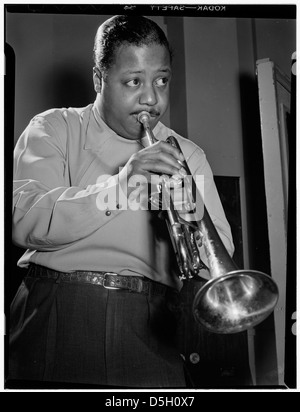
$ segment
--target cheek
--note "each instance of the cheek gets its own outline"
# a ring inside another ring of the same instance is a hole
[[[110,102],[112,104],[112,108],[114,108],[120,111],[125,113],[131,110],[135,103],[137,98],[134,94],[126,91],[127,90],[121,89],[111,97]]]
[[[123,96],[117,93],[113,93],[109,90],[107,90],[104,96],[103,100],[106,110],[107,115],[110,117],[115,117],[119,112],[119,115],[122,110],[123,106]]]
[[[168,107],[169,103],[169,89],[167,90],[163,91],[165,92],[160,92],[159,95],[159,100],[161,107],[165,108],[166,109]]]

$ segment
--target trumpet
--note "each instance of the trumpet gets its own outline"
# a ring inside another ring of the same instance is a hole
[[[195,320],[208,331],[221,334],[229,334],[241,332],[254,327],[267,318],[273,311],[277,303],[279,294],[277,285],[269,275],[259,271],[244,269],[239,269],[227,251],[216,229],[204,204],[203,215],[202,219],[192,223],[183,219],[175,208],[166,180],[162,177],[159,190],[162,196],[163,204],[167,206],[165,218],[177,260],[179,271],[179,278],[183,280],[190,279],[198,275],[203,268],[208,268],[211,278],[198,291],[193,299],[192,309]],[[138,120],[143,126],[150,146],[158,140],[154,136],[149,124],[150,114],[144,111],[138,114]],[[189,189],[190,204],[196,205],[195,195],[201,196],[196,186],[194,178],[187,180],[192,183]],[[174,136],[169,136],[167,142],[182,151],[177,140]],[[203,245],[207,261],[207,266],[201,261],[199,246]],[[187,172],[188,176],[192,176],[185,159],[181,164]],[[201,242],[197,240],[200,236]]]

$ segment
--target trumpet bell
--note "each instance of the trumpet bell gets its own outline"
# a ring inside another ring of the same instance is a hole
[[[197,293],[194,299],[193,306],[193,311],[195,319],[208,331],[221,334],[238,333],[255,326],[267,318],[275,308],[278,298],[278,289],[276,284],[271,277],[259,271],[247,270],[234,270],[234,271],[208,281]]]

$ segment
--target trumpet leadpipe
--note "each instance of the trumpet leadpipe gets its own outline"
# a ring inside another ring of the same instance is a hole
[[[157,142],[157,139],[155,138],[153,133],[150,127],[149,120],[150,122],[150,115],[148,112],[144,111],[143,111],[139,113],[138,116],[137,120],[143,125],[146,136],[147,136],[149,145],[152,145]]]

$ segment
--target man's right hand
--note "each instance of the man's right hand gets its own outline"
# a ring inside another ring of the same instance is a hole
[[[143,149],[131,156],[126,165],[128,173],[128,178],[134,175],[144,175],[150,184],[150,176],[152,173],[157,174],[165,174],[170,176],[178,174],[182,166],[179,162],[184,160],[182,153],[171,145],[163,141],[159,141],[154,144]]]
[[[145,196],[148,198],[148,184],[152,184],[152,186],[158,183],[161,175],[166,175],[171,177],[173,175],[187,175],[180,162],[184,160],[182,153],[179,150],[168,143],[163,141],[159,141],[154,144],[143,149],[132,155],[120,173],[119,176],[121,187],[126,184],[127,196],[130,199],[144,191]]]

